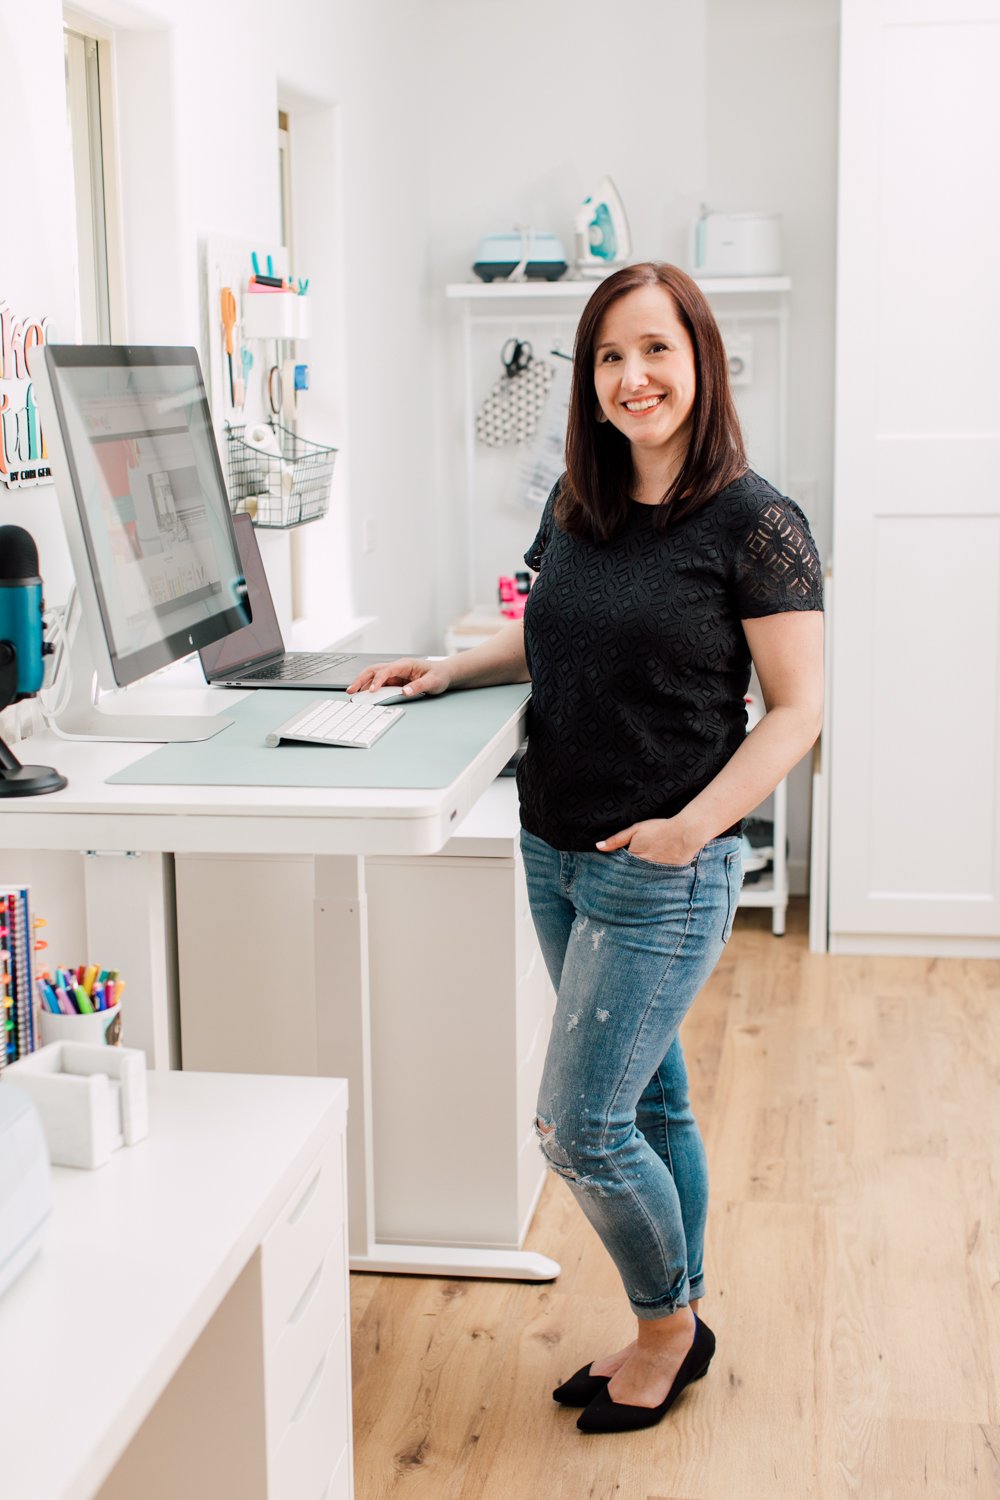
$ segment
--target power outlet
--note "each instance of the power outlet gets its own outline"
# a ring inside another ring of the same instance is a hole
[[[725,338],[725,345],[729,368],[730,384],[737,387],[750,385],[753,381],[753,337],[747,334],[734,334]]]
[[[375,552],[377,545],[377,522],[373,519],[364,520],[362,531],[362,550],[364,554],[371,554]]]

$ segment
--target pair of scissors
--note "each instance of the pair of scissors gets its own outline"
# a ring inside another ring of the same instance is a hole
[[[523,341],[515,337],[510,337],[502,348],[501,358],[508,378],[512,378],[526,369],[532,360],[532,347],[529,341]]]

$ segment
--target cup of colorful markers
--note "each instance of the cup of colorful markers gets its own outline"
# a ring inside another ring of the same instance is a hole
[[[120,997],[125,986],[115,970],[103,970],[94,965],[81,965],[75,969],[44,970],[37,978],[41,1040],[44,1045],[63,1040],[96,1044],[119,1045],[121,1037]]]

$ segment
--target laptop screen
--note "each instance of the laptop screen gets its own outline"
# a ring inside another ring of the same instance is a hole
[[[210,680],[252,667],[284,651],[283,640],[251,519],[244,513],[232,517],[253,622],[201,649],[199,653],[205,676]]]

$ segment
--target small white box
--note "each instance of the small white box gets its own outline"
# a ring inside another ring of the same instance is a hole
[[[704,211],[693,227],[692,262],[695,276],[707,277],[752,276],[764,277],[781,275],[782,270],[781,215],[767,213],[711,213]]]
[[[53,1165],[93,1168],[103,1165],[118,1146],[135,1144],[148,1134],[148,1116],[145,1054],[139,1050],[61,1041],[42,1048],[8,1067],[7,1074],[34,1102],[41,1120]]]
[[[247,292],[243,298],[243,334],[246,339],[291,340],[306,338],[309,333],[308,299],[293,292]]]

